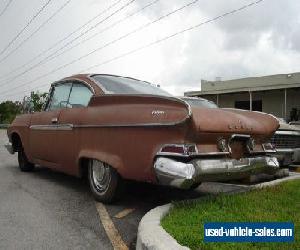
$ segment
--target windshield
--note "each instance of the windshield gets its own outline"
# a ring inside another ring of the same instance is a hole
[[[207,108],[218,108],[218,106],[214,103],[205,99],[195,98],[180,98],[190,104],[192,106],[202,107]]]
[[[94,75],[92,77],[106,93],[115,94],[145,94],[154,95],[167,96],[171,96],[172,95],[165,91],[154,85],[147,82],[134,79],[125,77],[118,76],[104,75]]]

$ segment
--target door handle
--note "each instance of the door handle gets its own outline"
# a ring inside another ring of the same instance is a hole
[[[52,124],[57,124],[58,122],[58,118],[56,117],[54,118],[52,118],[51,121]]]

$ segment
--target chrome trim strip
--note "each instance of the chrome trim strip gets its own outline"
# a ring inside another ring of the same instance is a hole
[[[169,156],[187,158],[201,157],[206,156],[223,156],[231,154],[228,152],[213,152],[201,153],[197,153],[189,155],[184,155],[177,153],[160,152],[155,155],[157,156]]]
[[[199,153],[194,156],[203,156],[209,155],[207,156],[216,155],[221,155],[219,156],[224,155],[228,155],[231,153],[227,152],[210,152],[206,153]],[[195,155],[191,155],[193,156]]]
[[[275,132],[275,135],[293,135],[300,136],[300,131],[285,131],[279,130]]]
[[[148,123],[130,124],[112,124],[94,125],[73,125],[74,128],[106,128],[123,127],[158,127],[173,126],[181,124],[185,122],[185,120],[182,121],[170,123]]]
[[[62,84],[70,82],[73,83],[72,80],[73,82],[73,80],[81,83],[85,85],[87,85],[87,87],[91,90],[94,95],[95,93],[95,91],[93,87],[87,82],[81,79],[74,77],[69,77],[71,78],[66,78],[56,81],[51,84],[51,87]]]
[[[278,148],[277,147],[276,152],[281,153],[293,153],[294,151],[294,149],[290,149],[288,148],[284,149]]]
[[[106,124],[100,125],[102,124],[96,125],[84,125],[64,124],[56,124],[50,125],[52,124],[46,125],[32,125],[31,124],[30,129],[35,130],[71,130],[75,128],[108,128],[127,127],[154,127],[158,127],[173,126],[178,125],[186,121],[185,120],[181,121],[172,123],[150,123],[130,124]]]
[[[29,128],[32,130],[49,130],[64,131],[73,130],[73,127],[75,127],[71,124],[56,124],[52,125],[31,125]]]
[[[232,140],[235,138],[237,138],[250,139],[251,137],[251,136],[247,134],[232,134],[231,138],[229,139]]]

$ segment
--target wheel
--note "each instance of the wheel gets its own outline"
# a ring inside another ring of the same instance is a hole
[[[20,170],[24,172],[29,172],[33,170],[34,168],[34,164],[28,161],[28,160],[23,148],[18,152],[18,161]]]
[[[88,178],[91,190],[96,200],[103,202],[108,203],[112,202],[116,197],[120,182],[120,178],[117,172],[111,167],[107,164],[97,160],[90,160],[89,162],[88,173]]]

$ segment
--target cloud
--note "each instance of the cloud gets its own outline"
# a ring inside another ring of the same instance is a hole
[[[154,82],[176,95],[181,95],[184,91],[200,89],[200,79],[214,80],[216,76],[224,79],[300,71],[300,14],[300,2],[295,0],[264,0],[263,2],[214,22],[172,38],[164,42],[104,65],[94,68],[92,72],[109,73],[130,76]],[[22,84],[48,72],[77,58],[104,44],[114,40],[135,29],[164,15],[169,12],[191,1],[192,0],[178,0],[168,1],[160,0],[146,9],[91,40],[55,59],[0,87],[0,101],[4,98],[1,94],[15,88],[11,93],[12,98],[21,98],[25,91],[36,89],[47,90],[49,86],[43,87],[38,87],[80,71],[90,66],[107,60],[191,26],[229,11],[251,2],[251,0],[201,0],[183,10],[141,30],[71,65],[45,77],[24,86]],[[101,11],[107,8],[112,2],[102,2],[93,0],[85,1],[73,0],[67,8],[16,53],[0,65],[0,76],[21,65],[77,28]],[[10,22],[9,26],[1,26],[3,36],[0,42],[2,48],[24,24],[27,19],[36,11],[41,3],[37,0],[33,0],[33,4],[27,5],[21,1],[10,9],[13,18],[2,20],[4,24]],[[138,10],[151,2],[151,0],[139,0],[106,21],[89,34],[94,33]],[[50,5],[47,11],[31,26],[28,32],[32,31],[58,7],[59,3]],[[128,1],[122,0],[119,4],[90,24],[86,28],[90,27]],[[75,33],[70,39],[79,34]],[[20,9],[24,10],[18,13]]]

